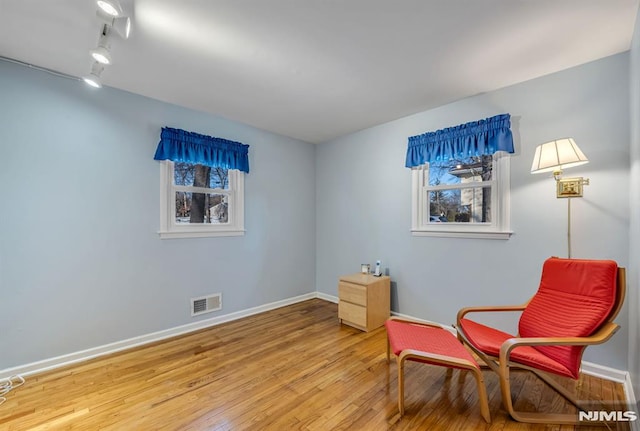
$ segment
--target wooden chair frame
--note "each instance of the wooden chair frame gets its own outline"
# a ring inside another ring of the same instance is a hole
[[[458,339],[462,342],[481,358],[499,377],[503,405],[513,419],[520,422],[554,424],[579,424],[578,416],[573,414],[521,412],[514,410],[510,387],[510,368],[516,368],[528,370],[534,373],[535,375],[579,409],[584,410],[572,394],[552,378],[552,374],[509,360],[512,350],[520,346],[557,346],[561,345],[584,346],[602,344],[611,338],[619,328],[613,321],[619,312],[623,304],[626,291],[626,273],[624,268],[618,268],[617,281],[616,302],[607,319],[594,334],[586,337],[540,337],[532,338],[516,337],[508,339],[502,344],[498,358],[476,349],[461,329],[460,321],[467,314],[473,312],[489,312],[522,311],[528,306],[529,301],[521,305],[477,307],[469,307],[461,309],[457,315],[457,327]]]
[[[488,401],[484,380],[481,370],[473,363],[467,360],[463,359],[410,349],[405,349],[397,356],[398,382],[398,399],[399,419],[404,415],[404,364],[406,360],[424,360],[428,361],[433,365],[438,365],[451,368],[452,367],[470,371],[474,377],[477,385],[479,401],[482,416],[487,423],[491,423]],[[421,321],[416,321],[402,318],[392,317],[387,320],[392,320],[419,325],[438,328],[448,332],[448,330],[440,325]],[[387,354],[386,359],[389,364],[391,352],[389,338],[387,335]]]

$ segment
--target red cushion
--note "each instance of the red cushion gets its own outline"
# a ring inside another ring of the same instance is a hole
[[[608,260],[589,260],[550,258],[544,262],[539,289],[522,314],[519,324],[519,336],[524,337],[560,337],[587,336],[593,334],[608,317],[615,303],[616,297],[617,262]],[[584,346],[543,346],[534,348],[549,358],[567,368],[573,376],[577,379]]]
[[[470,342],[479,350],[491,356],[498,357],[501,345],[508,339],[515,338],[515,336],[478,323],[468,319],[462,319],[460,323],[460,328],[467,337]],[[521,363],[532,367],[553,373],[569,377],[576,378],[571,371],[561,364],[546,356],[534,348],[529,346],[520,346],[511,351],[510,359],[515,362]]]
[[[479,368],[477,363],[470,353],[458,340],[454,335],[445,329],[438,327],[428,326],[393,320],[387,320],[385,324],[391,349],[396,356],[399,356],[402,351],[410,349],[417,350],[426,354],[436,354],[453,358],[468,360],[475,368]],[[422,360],[410,359],[415,361],[428,363],[436,365],[445,365],[436,360],[432,361],[426,359]]]

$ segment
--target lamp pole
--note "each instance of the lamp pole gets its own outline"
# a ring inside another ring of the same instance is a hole
[[[567,242],[568,254],[568,258],[571,258],[571,202],[572,198],[567,198]]]

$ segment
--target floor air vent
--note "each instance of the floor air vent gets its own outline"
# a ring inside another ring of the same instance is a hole
[[[191,299],[191,315],[195,316],[206,313],[219,310],[222,308],[221,297],[221,293],[218,293],[210,295]]]

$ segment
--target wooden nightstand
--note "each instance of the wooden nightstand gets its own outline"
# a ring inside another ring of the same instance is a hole
[[[338,316],[340,322],[367,332],[383,325],[390,315],[390,277],[386,276],[377,277],[367,274],[358,273],[340,277],[338,288],[339,303],[338,308]]]

